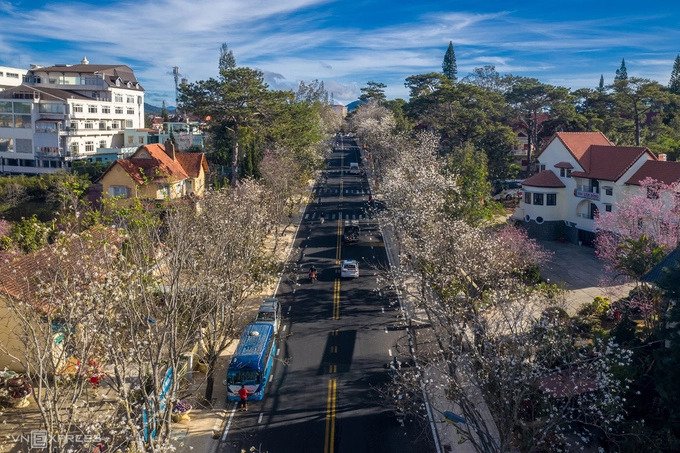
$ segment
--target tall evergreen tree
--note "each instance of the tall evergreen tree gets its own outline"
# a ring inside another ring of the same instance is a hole
[[[161,114],[161,118],[162,116],[164,122],[168,122],[169,121],[169,117],[164,99],[162,102]]]
[[[674,94],[680,94],[680,54],[676,56],[673,67],[669,83],[669,91]]]
[[[625,59],[622,59],[621,66],[620,68],[616,70],[616,75],[614,79],[615,81],[620,80],[626,80],[628,79],[626,66],[625,65]]]
[[[235,59],[232,51],[228,49],[227,43],[222,43],[220,50],[219,69],[221,71],[230,70],[236,67]]]
[[[447,49],[442,65],[443,73],[450,81],[455,81],[457,77],[457,67],[455,54],[451,40]]]
[[[598,87],[598,91],[601,93],[603,93],[605,91],[605,87],[603,74],[601,74],[601,75]]]

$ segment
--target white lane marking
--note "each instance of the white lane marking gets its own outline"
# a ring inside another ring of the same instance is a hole
[[[261,412],[258,419],[258,423],[259,425],[262,421],[263,417],[263,413]]]
[[[305,214],[304,218],[307,219],[308,219],[309,215],[310,214]]]
[[[383,308],[382,306],[381,311],[384,315],[385,311],[384,306]]]
[[[273,379],[273,375],[271,374],[270,373],[269,379],[269,383],[271,383]]]
[[[289,306],[288,311],[290,314],[290,312],[292,308],[292,304],[291,306]]]
[[[276,354],[277,358],[279,356],[280,350],[281,349],[277,349]]]
[[[392,353],[391,349],[388,348],[388,354],[391,358],[392,357]]]
[[[235,411],[238,403],[236,402],[235,401],[232,409],[229,415],[229,419],[227,424],[223,432],[221,440],[223,442],[226,440]]]
[[[284,331],[285,333],[285,331],[287,327],[288,326],[284,325],[282,331]]]
[[[388,329],[389,328],[385,327],[385,333],[388,333]]]

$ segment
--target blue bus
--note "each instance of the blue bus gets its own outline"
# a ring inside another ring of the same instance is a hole
[[[246,326],[230,362],[228,367],[226,383],[228,391],[227,397],[229,401],[240,401],[238,392],[243,384],[249,392],[248,400],[263,400],[265,389],[271,373],[276,348],[274,327],[272,323],[254,322]]]

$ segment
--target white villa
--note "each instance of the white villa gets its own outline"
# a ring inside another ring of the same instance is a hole
[[[523,225],[533,237],[548,240],[556,240],[562,237],[569,242],[589,245],[595,237],[594,214],[598,211],[612,211],[617,201],[621,200],[626,193],[640,189],[640,181],[650,177],[667,184],[680,181],[680,162],[667,162],[664,155],[656,156],[646,147],[626,147],[613,145],[601,132],[557,132],[537,158],[538,173],[524,181],[520,204],[511,219]]]
[[[92,65],[84,58],[80,64],[43,67],[33,65],[23,78],[23,84],[0,91],[0,174],[40,174],[68,170],[72,160],[93,156],[98,148],[120,148],[124,146],[124,130],[144,128],[144,90],[129,67],[124,65]]]

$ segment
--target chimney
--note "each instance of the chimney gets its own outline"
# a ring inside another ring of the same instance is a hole
[[[166,139],[164,144],[166,153],[174,162],[175,158],[175,146],[173,142],[169,139]]]
[[[658,153],[657,159],[658,157],[658,161],[667,161],[667,154],[663,153],[659,154]]]

